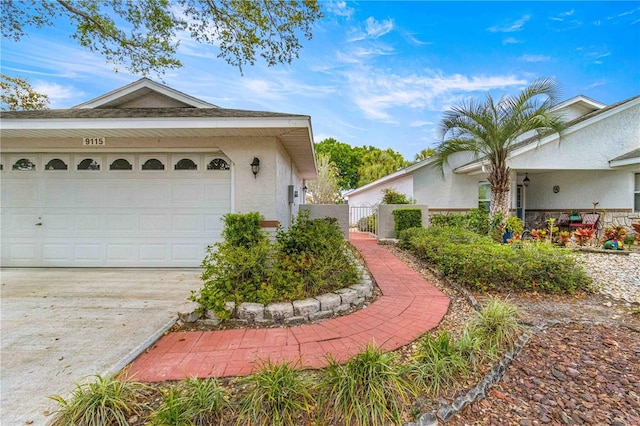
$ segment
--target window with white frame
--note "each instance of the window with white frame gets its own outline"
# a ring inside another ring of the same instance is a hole
[[[636,212],[640,212],[640,173],[635,173],[635,178],[634,199],[634,211]]]
[[[478,208],[488,211],[490,210],[491,190],[489,181],[479,181],[478,200]]]

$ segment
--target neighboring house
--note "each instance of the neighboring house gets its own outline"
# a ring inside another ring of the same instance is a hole
[[[129,267],[198,267],[205,256],[205,248],[221,239],[222,215],[233,212],[260,212],[265,218],[264,228],[287,227],[303,199],[301,190],[306,180],[317,178],[310,116],[305,115],[224,109],[144,78],[131,84],[69,109],[10,112],[1,112],[1,175],[2,266]],[[259,168],[251,165],[259,160]]]
[[[559,213],[572,211],[591,212],[597,202],[597,212],[605,212],[603,223],[607,225],[620,223],[627,226],[640,217],[640,96],[607,106],[583,96],[578,96],[556,105],[555,110],[567,120],[567,127],[560,137],[556,134],[541,138],[524,135],[510,154],[508,164],[512,171],[511,210],[526,221],[527,227],[541,226],[548,217],[557,217]],[[373,205],[381,201],[383,188],[393,188],[415,199],[417,203],[429,205],[429,214],[460,212],[483,205],[488,208],[490,197],[489,184],[486,179],[486,164],[467,155],[452,157],[451,166],[444,169],[444,174],[434,166],[434,159],[428,159],[396,172],[346,194],[350,205]]]

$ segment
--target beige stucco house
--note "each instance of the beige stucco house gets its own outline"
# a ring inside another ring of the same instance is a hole
[[[550,217],[557,217],[559,213],[572,211],[591,212],[597,202],[597,211],[603,214],[603,224],[628,224],[640,218],[640,95],[608,106],[583,96],[578,96],[557,105],[554,110],[565,118],[568,128],[560,135],[556,134],[541,138],[524,135],[510,154],[508,164],[512,171],[511,208],[514,213],[525,219],[528,227],[538,226]],[[428,159],[380,179],[346,194],[350,205],[373,205],[381,201],[383,188],[393,188],[415,199],[417,203],[428,205],[430,214],[465,211],[481,204],[488,206],[490,195],[485,163],[463,154],[452,159],[450,166],[444,170],[444,175],[435,167],[433,159]]]
[[[288,226],[304,198],[302,192],[305,180],[317,177],[310,116],[221,108],[144,78],[133,83],[69,109],[10,112],[2,112],[0,136],[2,249],[1,266],[52,266],[192,267],[200,265],[207,247],[220,239],[223,215],[232,212],[260,212],[265,218],[264,227]]]

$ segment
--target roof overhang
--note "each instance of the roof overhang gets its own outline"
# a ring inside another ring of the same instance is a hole
[[[142,78],[137,81],[80,104],[72,107],[76,109],[113,108],[132,100],[153,92],[157,93],[182,103],[186,106],[197,108],[218,108],[217,106],[201,100],[189,95],[153,81],[147,78]]]
[[[609,167],[614,168],[640,164],[640,147],[638,149],[631,151],[613,159],[609,161]]]
[[[98,133],[104,137],[141,138],[166,137],[184,138],[199,137],[275,137],[280,141],[296,166],[302,179],[315,179],[317,175],[311,125],[309,116],[293,116],[289,117],[252,117],[248,118],[236,117],[151,117],[138,118],[98,119],[3,119],[0,131],[0,138],[40,139],[86,137],[89,131],[93,134]]]

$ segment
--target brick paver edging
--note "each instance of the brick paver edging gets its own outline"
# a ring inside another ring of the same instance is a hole
[[[180,380],[186,377],[220,377],[248,375],[259,370],[261,360],[294,362],[302,368],[321,368],[327,365],[327,355],[331,354],[335,361],[344,362],[359,352],[371,341],[385,350],[391,351],[408,344],[429,330],[437,326],[448,310],[449,298],[374,240],[350,239],[352,243],[362,255],[368,268],[383,295],[368,307],[349,315],[327,320],[320,323],[287,328],[239,329],[202,332],[176,332],[165,335],[134,361],[125,372],[128,379],[145,382],[155,382],[169,380]]]

